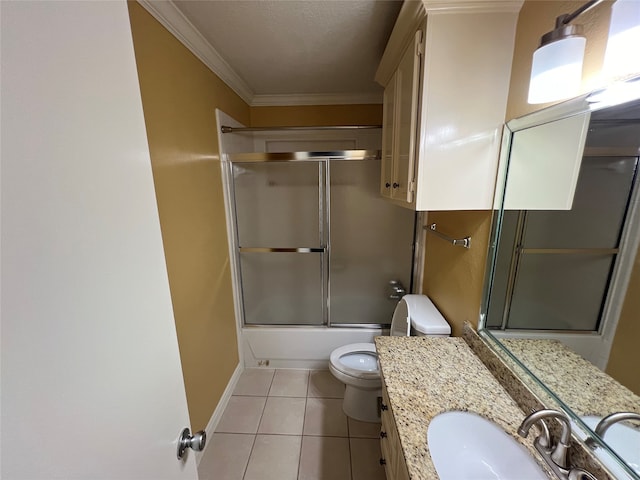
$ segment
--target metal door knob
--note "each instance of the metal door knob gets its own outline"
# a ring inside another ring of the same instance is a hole
[[[204,449],[206,442],[206,431],[201,431],[197,432],[192,435],[189,428],[184,428],[178,440],[177,454],[177,458],[180,460],[183,456],[186,449],[190,448],[195,451],[201,451]]]

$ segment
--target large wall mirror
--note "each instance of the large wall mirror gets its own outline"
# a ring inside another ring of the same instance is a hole
[[[509,122],[505,131],[501,160],[500,187],[496,195],[496,210],[489,258],[485,298],[480,324],[480,334],[521,367],[525,381],[544,387],[573,418],[581,435],[594,437],[595,441],[587,442],[616,478],[640,478],[640,420],[618,421],[596,436],[595,427],[602,418],[614,412],[640,413],[640,140],[640,79],[636,78],[612,89],[593,93]]]

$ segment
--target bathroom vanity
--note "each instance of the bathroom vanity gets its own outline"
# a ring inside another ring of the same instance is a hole
[[[388,480],[427,480],[439,478],[427,447],[427,431],[431,420],[440,413],[453,410],[474,412],[494,422],[526,448],[544,471],[551,475],[542,460],[538,458],[533,445],[533,434],[528,438],[518,437],[516,432],[525,415],[518,405],[462,338],[396,337],[376,337],[375,341],[383,379],[382,426],[381,447]]]
[[[376,337],[375,341],[383,380],[381,444],[382,457],[388,480],[425,480],[439,478],[429,447],[427,434],[431,421],[439,414],[450,411],[472,412],[493,422],[523,447],[548,478],[556,478],[534,447],[534,440],[538,433],[533,431],[526,439],[517,434],[518,428],[529,411],[555,407],[553,401],[539,392],[533,392],[516,377],[510,366],[493,353],[491,347],[467,324],[463,338],[395,337]],[[571,465],[584,469],[600,480],[616,480],[584,447],[582,443],[572,439],[570,450]],[[461,443],[459,460],[464,462],[468,455]],[[556,422],[549,422],[553,433]]]

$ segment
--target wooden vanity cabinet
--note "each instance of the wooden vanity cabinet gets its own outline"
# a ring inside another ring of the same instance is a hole
[[[380,435],[381,441],[381,454],[382,452],[381,462],[384,464],[387,480],[409,480],[409,476],[406,465],[403,452],[393,416],[389,406],[390,405],[388,395],[383,384],[382,391],[381,416],[381,431]]]
[[[376,81],[385,87],[383,106],[383,145],[381,183],[381,195],[398,205],[417,210],[459,210],[492,209],[502,131],[505,118],[517,17],[523,1],[486,2],[478,1],[445,2],[433,0],[404,2],[376,75]]]

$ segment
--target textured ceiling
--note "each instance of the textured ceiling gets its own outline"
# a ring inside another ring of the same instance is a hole
[[[346,0],[261,0],[257,1],[237,0],[211,1],[173,0],[176,6],[250,87],[256,95],[309,94],[355,94],[380,93],[383,89],[372,80],[401,6],[402,1]]]

